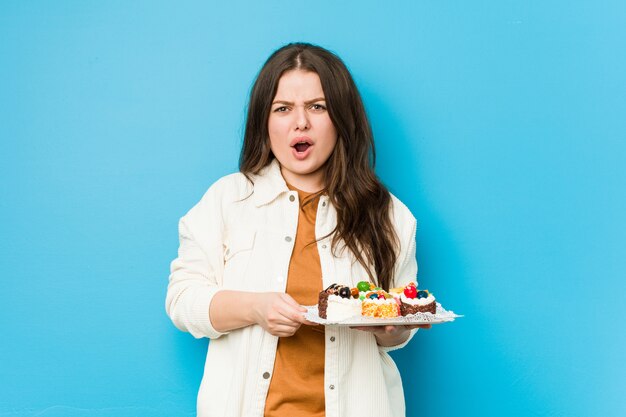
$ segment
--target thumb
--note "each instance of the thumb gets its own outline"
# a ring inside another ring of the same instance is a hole
[[[292,297],[289,294],[285,293],[283,297],[283,300],[289,304],[291,306],[299,311],[304,312],[308,311],[302,306]]]

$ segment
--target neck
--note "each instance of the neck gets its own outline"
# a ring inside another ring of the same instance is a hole
[[[315,193],[322,190],[324,187],[324,172],[321,170],[308,174],[302,175],[296,175],[286,170],[281,168],[281,173],[285,181],[294,187],[302,191],[309,193]]]

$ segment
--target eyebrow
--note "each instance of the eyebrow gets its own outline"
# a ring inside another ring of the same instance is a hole
[[[319,97],[311,100],[305,101],[305,105],[311,104],[318,101],[325,101],[325,98],[323,97]],[[282,100],[277,100],[272,103],[272,105],[277,104],[292,105],[295,103]]]

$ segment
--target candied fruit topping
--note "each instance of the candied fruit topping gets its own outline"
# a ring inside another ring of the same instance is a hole
[[[416,287],[410,285],[406,287],[405,288],[403,292],[406,297],[410,299],[413,299],[417,297],[417,292]]]
[[[345,286],[339,289],[339,296],[343,298],[350,298],[351,296],[351,292],[349,287]]]

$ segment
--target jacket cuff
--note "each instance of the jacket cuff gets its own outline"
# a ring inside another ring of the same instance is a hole
[[[190,333],[196,338],[206,337],[210,339],[215,339],[221,336],[230,333],[228,332],[221,332],[215,329],[212,324],[210,318],[210,305],[215,294],[221,290],[219,288],[211,287],[202,287],[197,289],[190,313],[190,322],[194,324],[189,329]]]

